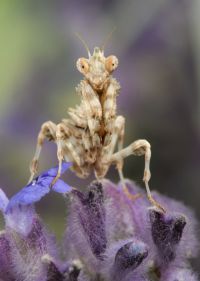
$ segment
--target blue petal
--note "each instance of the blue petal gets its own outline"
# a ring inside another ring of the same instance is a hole
[[[59,179],[58,179],[55,184],[54,184],[52,188],[55,192],[62,193],[67,193],[71,191],[72,189],[72,187],[71,187],[63,181]]]
[[[57,174],[58,170],[58,166],[57,166],[55,167],[54,167],[46,171],[41,174],[42,178],[44,176],[48,176],[55,177]],[[71,162],[62,162],[62,166],[61,173],[62,174],[73,165],[72,164]]]
[[[50,187],[52,183],[53,179],[53,177],[49,176],[39,176],[37,180],[35,182],[36,185],[38,185],[46,187]]]
[[[10,201],[6,209],[6,212],[9,212],[13,207],[17,207],[21,205],[27,205],[32,204],[35,202],[39,201],[42,197],[48,193],[49,193],[50,189],[49,187],[36,184],[33,183],[31,186],[25,187],[22,189],[10,199]]]
[[[2,189],[0,189],[0,209],[3,213],[4,212],[7,206],[9,201],[7,197]]]

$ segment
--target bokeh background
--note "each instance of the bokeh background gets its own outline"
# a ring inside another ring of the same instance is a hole
[[[120,65],[114,76],[120,81],[122,89],[118,99],[118,112],[126,117],[126,145],[139,138],[147,138],[152,143],[152,160],[151,164],[152,178],[150,184],[151,188],[183,201],[194,209],[200,219],[200,0],[126,0],[122,1],[92,0],[67,1],[61,0],[28,0],[24,1],[0,0],[0,7],[0,181],[0,185],[10,196],[26,184],[29,176],[29,164],[34,152],[37,134],[43,122],[49,120],[56,122],[67,116],[67,108],[80,102],[74,88],[82,78],[75,67],[77,58],[87,55],[82,44],[75,36],[75,32],[79,32],[92,50],[95,45],[101,45],[108,33],[116,26],[117,29],[108,43],[105,51],[106,55],[115,54],[119,59]],[[64,227],[65,203],[58,195],[52,193],[39,204],[38,208],[51,229],[60,237]],[[133,179],[139,184],[144,186],[142,181],[144,158],[130,157],[125,162],[124,172],[126,177]],[[56,146],[48,142],[43,149],[40,168],[41,171],[56,164]],[[70,172],[63,177],[71,184],[84,188],[90,180],[80,181]],[[108,175],[114,182],[118,180],[116,170],[112,168]],[[195,267],[200,268],[198,261]]]

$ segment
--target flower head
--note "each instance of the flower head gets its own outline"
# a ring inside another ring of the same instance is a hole
[[[164,196],[154,193],[154,197],[165,206],[167,212],[165,213],[154,207],[150,207],[143,190],[136,186],[131,181],[125,181],[130,193],[135,194],[142,193],[140,197],[134,201],[131,201],[124,192],[121,183],[117,186],[106,180],[101,183],[97,182],[93,182],[85,193],[78,191],[73,191],[69,217],[68,217],[65,247],[68,253],[68,257],[79,258],[83,264],[82,274],[86,280],[111,280],[138,281],[163,280],[165,275],[167,280],[178,280],[176,281],[196,280],[196,276],[189,269],[189,257],[195,257],[197,253],[196,249],[198,244],[195,234],[196,221],[191,211],[181,203],[175,201]],[[90,279],[92,275],[94,279]]]
[[[34,280],[46,280],[46,273],[44,264],[42,262],[43,255],[48,255],[57,259],[57,254],[55,238],[47,232],[39,217],[35,211],[34,203],[38,202],[45,195],[50,192],[51,183],[57,172],[57,167],[49,170],[43,173],[31,183],[23,188],[9,200],[1,188],[0,191],[0,209],[3,213],[5,221],[5,231],[1,232],[0,237],[0,247],[1,251],[0,262],[0,277],[4,280],[25,280],[29,281]],[[61,180],[58,180],[52,189],[57,192],[62,193],[67,193],[73,189]],[[69,163],[63,163],[62,172],[64,172],[70,165]]]
[[[0,192],[0,210],[4,213],[6,228],[0,234],[0,280],[9,281],[110,281],[173,281],[197,281],[197,277],[190,267],[189,258],[197,255],[198,242],[196,236],[196,220],[191,210],[181,203],[154,192],[154,197],[166,208],[166,214],[154,207],[150,207],[143,190],[130,181],[125,182],[130,194],[142,194],[134,202],[124,193],[121,183],[116,185],[107,180],[93,182],[84,192],[70,187],[60,179],[52,189],[60,193],[68,193],[69,212],[67,214],[67,225],[63,243],[64,259],[60,259],[54,236],[49,234],[35,211],[34,203],[38,201],[49,192],[52,181],[58,172],[56,167],[42,174],[29,185],[20,191],[9,200],[1,189]],[[62,171],[68,168],[70,164],[64,163]]]

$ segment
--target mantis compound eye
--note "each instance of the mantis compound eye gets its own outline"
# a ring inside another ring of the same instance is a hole
[[[86,74],[89,70],[89,64],[87,59],[83,58],[79,58],[76,65],[77,65],[77,69],[83,74]]]
[[[105,66],[107,71],[110,72],[114,71],[117,67],[118,65],[118,61],[117,57],[112,55],[112,56],[107,57],[106,59]]]

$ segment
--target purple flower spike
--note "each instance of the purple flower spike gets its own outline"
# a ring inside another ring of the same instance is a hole
[[[13,208],[9,208],[5,215],[6,225],[6,226],[23,235],[28,235],[32,228],[32,223],[35,216],[35,211],[33,206],[24,206],[20,205],[12,209]]]
[[[97,182],[93,182],[85,194],[77,190],[73,190],[69,216],[67,222],[66,242],[65,247],[68,258],[78,259],[82,262],[83,266],[77,281],[104,280],[109,281],[113,280],[118,281],[148,281],[152,280],[167,281],[186,281],[182,275],[183,269],[189,281],[197,281],[195,276],[189,270],[188,258],[196,255],[197,242],[196,235],[196,222],[195,217],[191,211],[181,203],[154,192],[156,200],[167,207],[165,208],[174,212],[163,213],[156,208],[149,208],[149,203],[145,195],[133,201],[126,195],[120,185],[116,186],[111,181],[103,180],[102,183]],[[127,186],[133,194],[144,193],[141,189],[129,181],[126,181]],[[170,270],[175,273],[170,275]]]
[[[78,217],[80,225],[85,236],[90,246],[92,253],[99,259],[103,259],[102,254],[105,252],[107,243],[105,227],[105,211],[103,203],[104,203],[102,184],[98,182],[94,182],[89,186],[89,191],[85,194],[75,190],[74,194],[78,200],[77,202],[79,206],[78,209]]]
[[[73,262],[65,273],[64,271],[64,275],[66,279],[66,281],[82,281],[79,278],[82,266],[80,263],[74,262],[74,264]]]
[[[63,267],[62,273],[64,278],[63,281],[80,281],[82,280],[80,274],[83,266],[79,260],[73,260],[69,262]],[[84,281],[86,281],[85,278]]]
[[[122,280],[126,280],[126,278],[130,275],[133,277],[129,280],[134,280],[134,270],[139,267],[139,266],[142,262],[147,256],[148,255],[148,251],[147,247],[143,242],[139,241],[131,241],[122,246],[117,252],[115,258],[114,265],[111,271],[112,280],[117,280],[115,281]]]
[[[55,281],[143,281],[197,281],[196,275],[190,271],[189,258],[197,256],[198,242],[196,235],[196,229],[197,225],[195,217],[192,211],[181,203],[154,192],[153,194],[158,202],[166,206],[166,210],[173,210],[164,214],[154,207],[149,208],[149,203],[144,195],[134,201],[129,198],[120,185],[116,186],[111,182],[105,180],[101,182],[94,181],[84,193],[71,188],[59,179],[52,189],[60,193],[71,193],[68,202],[70,206],[68,214],[65,242],[65,260],[61,261],[57,252],[55,237],[49,234],[38,216],[35,212],[34,203],[38,201],[49,192],[52,181],[58,171],[56,167],[39,176],[34,181],[10,199],[10,203],[2,190],[0,190],[0,209],[4,214],[6,225],[5,231],[0,234],[0,281]],[[142,193],[141,189],[130,182],[126,181],[127,186],[133,194]],[[63,171],[68,168],[70,164],[64,164]]]
[[[0,231],[0,280],[9,281],[15,281],[14,276],[12,273],[11,255],[10,250],[10,245],[8,239],[6,238],[6,234],[3,230],[1,233]]]
[[[151,209],[150,212],[151,229],[152,233],[152,237],[154,242],[157,247],[160,256],[164,261],[169,262],[174,260],[176,255],[176,247],[179,242],[180,242],[183,232],[183,230],[186,224],[186,219],[183,215],[177,214],[170,215],[166,215],[162,213],[156,209]]]
[[[79,274],[81,269],[80,264],[77,264],[77,262],[72,262],[71,264],[67,264],[67,267],[63,270],[59,269],[53,258],[49,255],[47,254],[42,257],[42,261],[46,269],[47,275],[45,281],[78,281]]]
[[[162,275],[160,281],[193,281],[197,281],[199,280],[196,274],[191,271],[191,270],[184,268],[177,268],[173,267],[175,268],[171,268],[163,274]]]
[[[46,255],[50,255],[56,259],[57,259],[56,248],[55,240],[53,236],[48,233],[38,218],[34,218],[32,222],[32,227],[30,231],[26,236],[19,232],[13,231],[10,227],[7,231],[9,239],[11,246],[11,254],[13,269],[18,276],[17,280],[28,281],[46,281],[46,268],[42,262],[42,256]]]
[[[52,257],[48,255],[44,255],[42,258],[42,261],[46,268],[47,275],[46,280],[47,281],[65,281],[65,280],[67,281],[64,277],[63,275],[58,268],[54,261]]]
[[[144,243],[137,241],[133,241],[135,242],[129,242],[119,249],[115,257],[115,265],[120,269],[124,270],[129,269],[133,270],[139,266],[143,260],[143,259],[147,257],[148,253],[147,247]]]
[[[46,252],[50,248],[48,244],[52,244],[50,243],[52,242],[48,234],[47,236],[46,230],[40,221],[39,218],[34,218],[33,222],[32,223],[32,228],[30,232],[26,238],[26,242],[27,242],[30,248],[34,248],[35,249],[41,254]]]

